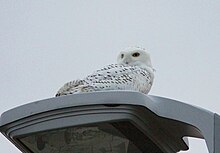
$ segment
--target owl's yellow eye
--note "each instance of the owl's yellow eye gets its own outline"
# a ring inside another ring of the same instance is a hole
[[[133,57],[137,57],[141,54],[137,52],[136,52],[132,54]]]
[[[124,54],[121,54],[121,58],[125,57],[124,56]]]

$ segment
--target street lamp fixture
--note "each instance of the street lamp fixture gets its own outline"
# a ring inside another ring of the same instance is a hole
[[[188,141],[186,137],[193,137],[205,139],[208,149],[210,153],[220,153],[220,119],[219,115],[197,107],[170,99],[155,96],[145,95],[141,93],[128,91],[107,91],[105,92],[98,92],[77,94],[52,98],[30,103],[10,110],[2,114],[0,122],[0,130],[5,137],[24,153],[81,153],[171,153],[175,153],[181,150],[188,150]]]

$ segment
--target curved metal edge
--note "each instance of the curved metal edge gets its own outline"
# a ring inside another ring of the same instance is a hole
[[[11,122],[24,118],[28,116],[37,114],[48,111],[53,110],[70,107],[83,106],[90,105],[111,104],[123,104],[138,105],[145,106],[147,102],[149,107],[154,107],[154,105],[152,101],[145,95],[138,92],[126,91],[106,91],[104,92],[100,92],[82,93],[64,96],[59,97],[55,97],[38,101],[29,103],[12,109],[5,112],[1,115],[1,118],[0,127]]]
[[[214,113],[211,112],[202,108],[201,108],[171,99],[154,96],[150,96],[150,99],[158,102],[159,112],[157,115],[167,118],[180,121],[194,126],[195,127],[200,130],[201,134],[201,136],[205,139],[208,149],[210,153],[218,153],[213,151],[215,147],[215,143],[214,136],[215,138],[214,128]],[[187,135],[190,136],[195,137],[192,132],[192,135]],[[200,138],[200,136],[197,137]],[[220,150],[217,151],[219,152]]]

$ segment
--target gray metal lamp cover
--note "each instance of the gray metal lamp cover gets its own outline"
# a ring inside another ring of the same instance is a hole
[[[201,108],[170,99],[155,96],[145,95],[138,92],[126,91],[107,91],[101,92],[85,93],[53,98],[30,103],[7,111],[1,115],[0,126],[0,130],[5,137],[9,139],[14,144],[23,152],[27,153],[36,152],[42,153],[50,151],[57,152],[67,152],[74,148],[84,151],[89,148],[87,145],[93,143],[93,150],[97,149],[101,152],[105,152],[109,145],[114,145],[118,147],[111,147],[112,152],[128,152],[133,149],[141,153],[150,151],[152,153],[172,153],[188,149],[187,136],[205,139],[208,149],[210,153],[220,153],[220,116],[216,114]]]

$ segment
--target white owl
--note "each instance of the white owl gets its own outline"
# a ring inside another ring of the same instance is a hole
[[[142,93],[147,94],[150,90],[153,83],[154,77],[154,70],[151,63],[150,55],[143,48],[137,47],[130,47],[121,52],[120,53],[117,58],[117,64],[112,64],[102,68],[96,71],[90,75],[81,80],[75,80],[67,83],[62,87],[59,90],[56,95],[57,96],[67,95],[72,94],[84,92],[90,92],[108,90],[127,90],[138,91]]]

